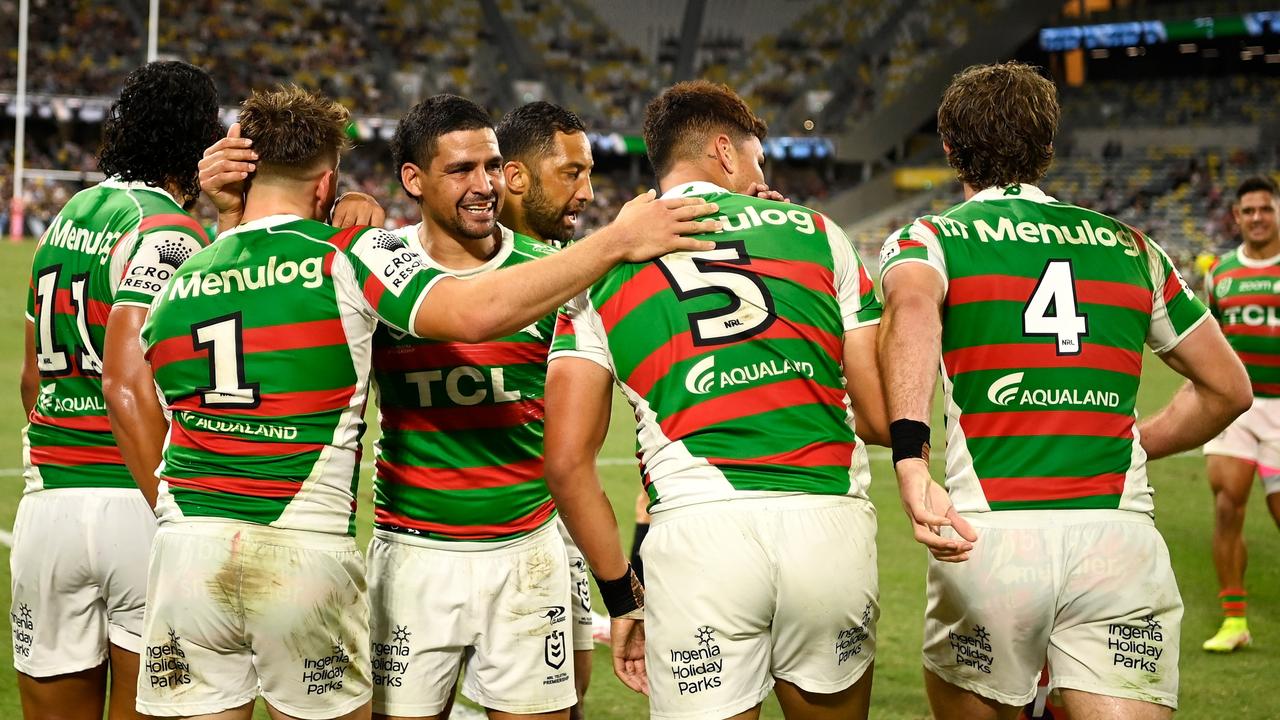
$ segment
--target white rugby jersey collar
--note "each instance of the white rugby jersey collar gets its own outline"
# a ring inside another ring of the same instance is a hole
[[[99,186],[110,189],[137,190],[143,190],[153,192],[162,195],[174,202],[175,205],[181,205],[168,191],[163,188],[150,185],[140,181],[125,181],[117,176],[113,176],[105,179],[99,183]]]
[[[979,201],[1003,200],[1012,198],[1034,202],[1045,203],[1057,202],[1056,199],[1046,194],[1035,185],[1024,183],[1014,186],[993,186],[979,192],[970,198],[970,202]],[[1013,193],[1007,192],[1011,189],[1016,187],[1017,191]]]
[[[1280,253],[1271,257],[1262,259],[1251,258],[1245,254],[1243,244],[1235,250],[1237,261],[1245,267],[1254,268],[1260,268],[1269,267],[1280,261]]]
[[[419,251],[428,266],[456,277],[471,277],[498,268],[509,258],[514,248],[514,232],[500,223],[496,224],[500,231],[499,249],[495,255],[483,264],[472,268],[456,269],[445,266],[437,261],[422,245],[420,235],[422,223],[401,228],[395,232],[411,247]]]
[[[694,181],[681,184],[673,187],[661,195],[661,199],[666,199],[690,195],[699,195],[721,193],[728,193],[729,191],[713,183],[702,181]]]
[[[244,232],[254,231],[292,222],[303,220],[302,217],[292,214],[277,214],[263,217],[247,223],[240,224],[235,227],[222,232],[217,237],[217,239]]]

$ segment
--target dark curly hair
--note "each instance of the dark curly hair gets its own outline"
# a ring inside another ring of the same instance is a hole
[[[737,145],[753,136],[763,141],[767,135],[767,124],[753,113],[747,104],[728,85],[702,80],[678,82],[646,105],[643,132],[650,161],[658,178],[664,177],[678,161],[698,159],[712,133],[727,132]]]
[[[506,114],[496,128],[498,143],[505,160],[515,160],[530,164],[531,158],[542,156],[550,152],[557,133],[573,134],[577,132],[586,133],[586,128],[578,115],[560,106],[544,101],[536,101],[517,107]]]
[[[1280,191],[1278,191],[1276,183],[1270,178],[1265,176],[1253,176],[1247,178],[1241,182],[1236,191],[1236,199],[1237,203],[1243,199],[1244,195],[1253,192],[1261,191],[1269,193],[1276,198],[1280,198]]]
[[[217,95],[213,80],[204,70],[183,62],[165,61],[149,63],[129,73],[118,99],[112,105],[104,123],[102,144],[98,154],[99,169],[106,175],[159,187],[172,183],[177,185],[185,198],[177,198],[180,203],[199,195],[198,164],[204,150],[223,136],[224,129],[219,119]]]
[[[1030,65],[1014,62],[973,66],[956,75],[944,93],[937,114],[938,132],[949,148],[948,161],[962,182],[977,190],[1020,183],[1036,183],[1045,175],[1053,159],[1053,141],[1057,131],[1060,114],[1056,86]]]
[[[436,94],[414,105],[399,123],[390,144],[395,170],[398,175],[405,164],[412,163],[424,169],[430,165],[436,151],[436,142],[438,138],[451,132],[494,128],[494,123],[488,112],[472,101],[452,94]],[[402,188],[411,199],[419,199],[404,186],[401,179]]]

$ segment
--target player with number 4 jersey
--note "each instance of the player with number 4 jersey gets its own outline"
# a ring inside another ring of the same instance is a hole
[[[184,63],[152,63],[133,72],[107,120],[99,162],[108,179],[75,195],[54,219],[36,247],[27,302],[27,343],[22,389],[29,422],[23,433],[25,492],[15,519],[12,570],[13,655],[23,702],[29,715],[76,716],[102,712],[109,666],[111,717],[133,712],[133,689],[141,643],[147,555],[156,526],[148,500],[134,483],[108,416],[108,405],[117,400],[110,373],[146,367],[135,338],[150,303],[184,261],[209,242],[202,228],[183,208],[197,196],[196,165],[201,148],[219,134],[216,91],[207,73]]]
[[[787,717],[813,717],[816,705],[838,709],[842,717],[866,717],[878,611],[874,512],[865,495],[869,478],[865,448],[854,428],[882,438],[883,410],[874,354],[880,308],[867,275],[845,234],[821,213],[755,194],[762,184],[764,126],[729,87],[701,81],[675,85],[646,110],[646,142],[665,197],[701,197],[720,205],[715,249],[618,267],[569,304],[558,325],[548,372],[546,442],[548,483],[566,523],[592,568],[611,616],[615,673],[634,690],[649,690],[652,718],[728,718],[753,710],[774,687]],[[594,461],[608,425],[611,381],[621,388],[637,417],[637,454],[654,521],[642,549],[646,580],[643,589],[621,553],[614,520],[595,474]]]
[[[1144,234],[1109,217],[1056,200],[1034,185],[1048,168],[1059,115],[1055,87],[1029,66],[1013,63],[969,68],[954,79],[937,114],[944,147],[964,186],[966,201],[940,215],[922,217],[888,239],[880,256],[886,328],[880,349],[889,401],[893,454],[900,492],[918,539],[931,549],[924,654],[926,685],[936,718],[1010,718],[1033,697],[1047,655],[1051,687],[1060,688],[1071,715],[1103,718],[1168,717],[1177,700],[1179,633],[1182,605],[1164,542],[1155,528],[1146,461],[1198,445],[1247,406],[1248,388],[1240,364],[1164,252]],[[1144,344],[1192,382],[1167,408],[1139,425],[1135,412]],[[929,409],[938,364],[943,374],[946,427],[946,493],[928,477]]]

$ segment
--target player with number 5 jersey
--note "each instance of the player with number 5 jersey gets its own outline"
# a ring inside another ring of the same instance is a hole
[[[923,663],[929,695],[936,718],[1010,718],[1033,697],[1047,655],[1051,687],[1060,688],[1071,715],[1104,718],[1167,717],[1176,706],[1182,604],[1163,540],[1155,528],[1146,461],[1193,447],[1214,434],[1248,405],[1247,377],[1201,302],[1189,291],[1164,251],[1141,232],[1109,217],[1051,198],[1035,185],[1049,167],[1059,113],[1055,87],[1028,65],[975,66],[956,76],[943,98],[938,124],[948,158],[964,185],[966,201],[940,215],[921,217],[886,240],[881,256],[886,329],[880,348],[889,403],[893,455],[900,491],[917,538],[931,549]],[[1139,425],[1135,411],[1144,345],[1192,382],[1167,408]],[[930,402],[939,363],[943,374],[946,427],[946,494],[928,476]]]
[[[874,350],[880,311],[869,277],[845,234],[828,217],[761,190],[764,125],[731,89],[699,80],[675,85],[648,106],[645,125],[646,142],[665,197],[701,197],[720,205],[715,250],[669,254],[650,263],[622,265],[571,302],[558,324],[547,375],[546,472],[557,507],[592,568],[611,616],[615,673],[634,690],[649,690],[652,718],[729,718],[757,707],[774,687],[787,717],[812,717],[818,703],[847,717],[866,717],[878,611],[874,512],[866,496],[869,474],[861,433],[881,439],[885,424]],[[612,513],[595,476],[594,461],[608,424],[611,380],[619,386],[637,415],[637,453],[654,520],[643,547],[644,589],[622,556]]]

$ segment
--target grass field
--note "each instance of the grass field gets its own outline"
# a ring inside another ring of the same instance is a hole
[[[1193,454],[1154,463],[1150,472],[1157,494],[1157,520],[1169,547],[1186,606],[1182,645],[1180,718],[1280,719],[1280,695],[1273,686],[1280,661],[1280,538],[1265,509],[1259,490],[1254,493],[1246,529],[1253,561],[1249,570],[1250,622],[1256,645],[1232,656],[1211,656],[1199,650],[1199,643],[1216,629],[1219,613],[1209,548],[1212,503],[1204,476],[1203,459]],[[919,654],[924,596],[925,551],[912,541],[897,501],[892,473],[885,452],[874,452],[872,498],[880,509],[879,558],[882,616],[879,627],[872,714],[874,718],[924,718],[928,716],[920,674]],[[0,319],[0,424],[0,526],[10,529],[22,489],[19,431],[24,423],[17,388],[22,348],[22,308],[33,244],[0,244],[0,308],[7,308]],[[592,720],[646,718],[646,702],[614,679],[605,653],[598,651],[587,709]],[[610,464],[600,469],[626,539],[631,538],[631,511],[637,486],[635,467],[624,464]],[[1147,414],[1165,402],[1178,384],[1174,376],[1157,361],[1149,360],[1139,410]],[[602,457],[618,459],[634,456],[630,410],[616,404],[613,424]],[[13,672],[0,670],[0,719],[21,717]],[[367,476],[360,489],[362,543],[368,539],[372,499]],[[0,570],[0,607],[9,608],[9,569],[6,562]],[[11,646],[0,642],[0,665],[10,669]],[[766,705],[765,718],[782,717],[771,699]]]

